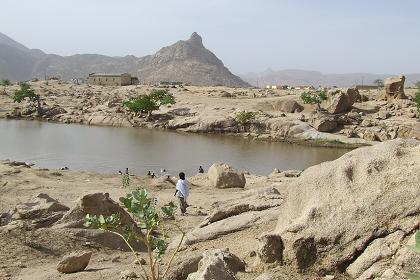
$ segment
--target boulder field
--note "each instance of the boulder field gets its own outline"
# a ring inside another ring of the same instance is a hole
[[[310,167],[303,171],[275,171],[268,176],[249,175],[223,164],[214,174],[201,174],[191,177],[191,203],[186,216],[175,215],[175,221],[186,230],[186,236],[167,279],[190,280],[230,279],[237,280],[272,279],[338,279],[397,279],[405,279],[404,272],[420,271],[420,256],[407,247],[414,244],[414,235],[419,230],[420,214],[420,141],[412,139],[396,139],[372,146],[355,149],[336,160]],[[102,279],[132,279],[141,273],[131,254],[115,236],[81,226],[82,218],[89,213],[109,215],[114,212],[120,213],[124,223],[132,224],[136,221],[117,204],[117,197],[128,191],[114,185],[122,180],[119,176],[70,171],[52,172],[3,161],[0,165],[0,185],[4,194],[0,199],[2,212],[16,197],[16,192],[25,197],[35,190],[42,193],[18,204],[7,212],[0,214],[0,256],[5,260],[0,269],[0,276],[6,279]],[[173,199],[173,185],[168,182],[147,189],[157,198],[157,202],[160,206]],[[166,263],[180,239],[174,231],[168,230],[169,251],[161,261]],[[218,188],[213,177],[223,176],[226,182],[234,181],[235,188]],[[132,183],[150,187],[152,179],[133,176]],[[136,248],[147,266],[147,258],[141,243]],[[245,177],[244,186],[237,186],[236,179]],[[62,186],[70,186],[63,192]],[[170,229],[169,224],[163,226]]]

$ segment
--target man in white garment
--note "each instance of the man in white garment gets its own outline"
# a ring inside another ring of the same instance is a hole
[[[178,174],[180,179],[179,179],[176,185],[176,189],[175,196],[177,196],[179,200],[180,205],[181,215],[185,215],[186,211],[187,206],[188,208],[187,199],[189,195],[189,188],[187,180],[185,178],[185,174],[182,172]]]

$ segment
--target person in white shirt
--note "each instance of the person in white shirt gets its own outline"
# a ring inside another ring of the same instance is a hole
[[[189,194],[189,188],[187,180],[185,178],[185,174],[183,172],[179,173],[179,179],[176,185],[176,190],[174,196],[177,196],[179,200],[180,205],[181,215],[185,215],[186,211],[186,209],[188,206],[187,201]]]

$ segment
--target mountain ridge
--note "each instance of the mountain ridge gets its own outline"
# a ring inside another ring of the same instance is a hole
[[[201,36],[194,31],[188,40],[181,40],[171,45],[162,48],[154,54],[141,57],[130,55],[113,57],[99,54],[77,54],[69,56],[62,56],[54,54],[46,54],[40,50],[30,49],[15,41],[6,35],[0,33],[0,77],[12,80],[28,80],[34,78],[42,78],[46,75],[51,76],[58,76],[66,80],[74,78],[85,78],[89,73],[98,72],[127,72],[138,77],[141,83],[153,83],[161,81],[179,81],[195,85],[218,85],[246,87],[250,85],[230,72],[216,55],[204,47]]]
[[[375,80],[379,79],[383,80],[387,77],[400,75],[404,73],[386,74],[362,73],[343,73],[339,74],[329,73],[324,74],[319,71],[295,69],[287,69],[274,71],[270,68],[261,72],[252,72],[240,75],[239,76],[245,81],[255,86],[276,85],[305,86],[340,86],[347,87],[364,84],[365,85],[373,85]],[[415,82],[420,81],[420,73],[410,73],[404,74],[406,77],[406,85],[410,86],[414,85]]]

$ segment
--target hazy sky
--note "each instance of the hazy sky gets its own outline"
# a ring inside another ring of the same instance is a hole
[[[131,0],[1,0],[0,31],[31,48],[39,48],[46,52],[67,55],[79,53],[93,53],[122,56],[129,54],[140,56],[154,53],[162,47],[187,38],[195,31],[202,35],[204,45],[212,51],[235,73],[262,71],[270,67],[275,70],[286,69],[296,69],[317,70],[327,73],[369,72],[376,73],[407,73],[420,72],[420,0],[293,0],[287,1],[277,0],[155,0],[151,1]]]

